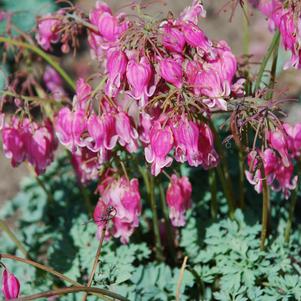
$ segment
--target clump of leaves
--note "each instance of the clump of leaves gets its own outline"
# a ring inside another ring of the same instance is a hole
[[[241,211],[237,209],[234,220],[227,219],[223,219],[218,222],[214,223],[206,229],[205,238],[203,242],[199,242],[196,235],[192,235],[196,228],[197,219],[192,216],[189,220],[188,226],[182,230],[182,246],[190,257],[190,263],[199,276],[202,283],[203,289],[202,293],[205,300],[240,300],[300,300],[301,296],[301,266],[300,247],[299,231],[294,232],[292,236],[290,246],[284,243],[283,234],[285,226],[284,221],[281,221],[278,229],[278,238],[270,243],[264,251],[260,250],[259,238],[261,227],[258,223],[251,225],[247,224]]]
[[[261,228],[258,223],[248,224],[254,214],[247,210],[246,217],[238,210],[233,221],[224,217],[226,202],[222,194],[218,192],[218,199],[221,206],[219,219],[212,222],[209,203],[211,195],[203,188],[203,193],[194,197],[194,207],[187,216],[187,224],[180,232],[181,257],[188,256],[188,264],[184,273],[181,288],[181,300],[301,300],[301,282],[300,229],[294,229],[289,246],[284,243],[285,220],[280,220],[275,241],[270,239],[264,251],[260,251],[259,238]],[[41,179],[46,183],[46,189],[53,195],[52,200],[39,185],[35,178],[28,178],[23,181],[20,193],[1,210],[1,218],[17,215],[17,235],[26,247],[31,257],[47,264],[80,283],[86,283],[98,245],[95,235],[97,226],[89,220],[88,212],[74,174],[68,162],[68,158],[64,157],[56,161]],[[146,301],[161,300],[174,300],[176,292],[182,258],[178,258],[177,268],[163,263],[159,263],[153,259],[148,242],[140,237],[147,237],[147,227],[143,225],[134,242],[123,246],[116,240],[105,241],[93,286],[109,289],[125,296],[130,300]],[[45,291],[55,287],[67,285],[45,273],[23,264],[10,261],[8,266],[17,276],[22,274],[22,295]],[[10,240],[6,238],[1,240],[0,252],[21,255]],[[81,300],[81,294],[61,296],[59,300]],[[149,211],[145,210],[141,219],[146,220]],[[96,196],[90,195],[92,205],[96,203]],[[89,296],[90,300],[96,300],[98,297]],[[90,192],[96,188],[91,187]]]

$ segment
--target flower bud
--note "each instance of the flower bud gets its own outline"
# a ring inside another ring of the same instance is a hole
[[[2,291],[4,295],[5,299],[5,300],[9,300],[18,298],[20,290],[20,285],[19,280],[15,277],[13,273],[10,273],[6,268],[3,272],[2,277]]]

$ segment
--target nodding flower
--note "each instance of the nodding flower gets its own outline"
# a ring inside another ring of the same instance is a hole
[[[180,178],[173,174],[170,181],[166,194],[166,200],[170,211],[169,216],[171,220],[172,225],[176,227],[185,226],[185,213],[191,206],[191,200],[192,186],[187,177],[182,177]]]
[[[20,289],[20,283],[19,281],[14,274],[10,272],[6,269],[5,268],[2,274],[2,291],[5,298],[5,300],[10,300],[15,299],[19,297]]]

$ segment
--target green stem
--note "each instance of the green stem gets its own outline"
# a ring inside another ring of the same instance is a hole
[[[81,286],[79,287],[71,287],[63,288],[45,292],[35,294],[28,296],[21,297],[16,299],[11,299],[14,301],[26,301],[39,299],[43,298],[44,299],[54,296],[62,295],[72,293],[81,292],[85,292],[91,294],[100,294],[106,296],[122,301],[129,301],[128,299],[116,293],[103,289],[91,287],[91,288]]]
[[[233,189],[231,180],[229,172],[229,168],[226,156],[224,154],[224,150],[221,139],[220,138],[218,134],[212,121],[208,119],[208,123],[213,133],[214,134],[217,151],[220,157],[220,165],[217,166],[217,170],[224,192],[226,198],[228,203],[229,211],[229,217],[232,219],[234,216],[234,212],[235,208],[234,201]]]
[[[0,220],[0,227],[9,237],[16,245],[17,247],[20,251],[25,257],[28,257],[28,254],[22,243],[21,243],[15,235],[10,229],[4,220]]]
[[[262,79],[264,73],[268,62],[273,52],[275,47],[278,45],[280,37],[280,34],[278,30],[274,35],[274,36],[270,45],[265,56],[266,57],[264,57],[259,70],[255,84],[254,90],[254,94],[260,87],[260,86]]]
[[[244,172],[244,168],[245,168],[243,151],[241,150],[239,150],[239,206],[240,208],[244,208],[245,202],[244,198],[245,190],[245,184],[244,180],[245,180]]]
[[[203,300],[204,295],[205,291],[205,287],[204,283],[201,278],[198,272],[190,266],[188,265],[186,268],[193,276],[195,279],[198,289],[199,293],[198,294],[199,299],[197,300]]]
[[[0,260],[5,259],[10,259],[16,261],[23,262],[23,263],[31,265],[41,270],[43,270],[61,279],[62,280],[77,286],[82,286],[81,284],[60,273],[53,269],[49,267],[36,262],[28,259],[23,258],[8,254],[0,254]]]
[[[291,230],[294,216],[294,212],[297,201],[297,197],[298,193],[297,192],[297,187],[292,193],[290,206],[289,210],[289,214],[286,226],[285,233],[285,243],[289,244]]]
[[[164,216],[165,223],[165,227],[167,231],[167,241],[169,252],[171,256],[171,258],[174,262],[175,263],[177,257],[176,255],[174,243],[174,234],[172,226],[169,218],[167,204],[166,206],[166,201],[163,186],[160,182],[159,187],[160,193],[161,205]]]
[[[294,217],[294,213],[297,201],[300,182],[298,178],[296,189],[292,192],[291,199],[291,201],[289,210],[289,214],[286,226],[285,233],[285,242],[288,243],[289,243],[292,225]],[[297,165],[298,169],[298,173],[300,176],[301,172],[301,162],[299,161]]]
[[[261,170],[262,182],[262,193],[263,197],[262,214],[262,226],[261,239],[260,246],[261,250],[264,250],[265,246],[265,242],[267,235],[268,222],[269,206],[270,201],[269,196],[269,189],[267,183],[267,181],[263,165],[263,162],[261,162],[262,164]]]
[[[248,3],[246,2],[244,2],[242,7],[243,11],[243,28],[244,32],[243,37],[243,51],[245,55],[248,55],[249,53],[250,32],[249,29],[248,11],[249,11],[248,7]]]
[[[218,211],[217,194],[217,190],[216,175],[215,170],[209,170],[209,183],[211,194],[211,214],[212,218],[216,219]]]
[[[273,53],[273,59],[271,71],[270,83],[269,87],[270,91],[267,95],[266,99],[268,100],[272,99],[273,95],[273,90],[275,85],[276,77],[277,65],[278,59],[278,55],[279,49],[280,39],[278,39],[275,45]]]
[[[92,216],[93,210],[93,208],[90,197],[89,196],[89,192],[85,186],[78,180],[78,184],[79,190],[82,196],[85,203],[86,208],[89,216]],[[70,161],[71,166],[75,166],[72,163],[72,155],[70,151],[68,150],[66,150],[66,151],[68,158]],[[76,175],[76,171],[74,167],[74,171]]]
[[[38,184],[46,194],[47,196],[48,201],[53,204],[55,202],[53,197],[52,195],[46,187],[44,183],[40,178],[40,177],[36,175],[35,178]]]
[[[155,249],[157,260],[161,261],[164,259],[162,249],[159,226],[159,222],[157,210],[157,206],[155,198],[154,183],[154,178],[150,173],[149,175],[149,185],[150,189],[149,194],[149,199],[152,211],[153,227],[154,234],[155,240]]]
[[[19,41],[12,39],[4,37],[0,37],[0,43],[5,43],[16,46],[28,49],[32,51],[38,55],[42,58],[55,69],[68,84],[72,89],[73,90],[75,90],[76,86],[74,82],[65,71],[57,62],[52,59],[52,57],[45,52],[39,48],[35,46],[28,43]]]

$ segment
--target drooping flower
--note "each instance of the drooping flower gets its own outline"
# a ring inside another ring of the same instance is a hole
[[[163,168],[170,166],[172,162],[172,158],[168,156],[168,155],[172,148],[174,144],[174,140],[171,128],[168,125],[163,128],[159,121],[155,121],[150,131],[150,143],[145,149],[145,158],[148,163],[151,163],[151,173],[156,176],[160,173]]]
[[[192,186],[187,177],[183,177],[179,178],[174,173],[171,177],[171,181],[168,187],[166,194],[166,200],[170,210],[170,214],[169,215],[173,226],[179,227],[185,225],[185,211],[191,207],[191,198]]]
[[[11,124],[4,124],[2,131],[2,136],[3,148],[5,156],[9,159],[11,159],[11,163],[13,167],[17,166],[25,160],[26,156],[26,152],[22,131],[22,127],[19,120],[17,118],[13,117],[11,121]]]
[[[131,89],[131,96],[136,99],[140,101],[140,105],[143,106],[147,103],[148,97],[150,97],[154,92],[155,87],[153,86],[150,87],[153,73],[149,60],[145,57],[142,57],[138,63],[135,59],[131,59],[128,63],[126,71],[126,77]]]
[[[116,125],[116,132],[118,136],[119,144],[124,147],[131,153],[136,152],[138,149],[138,145],[137,141],[138,137],[138,133],[136,129],[132,126],[131,121],[129,117],[126,113],[122,112],[119,112],[119,113],[115,115]]]
[[[107,224],[106,216],[109,208],[111,208],[114,212],[111,217],[112,221],[112,230],[113,236],[120,239],[122,243],[129,243],[129,238],[132,234],[134,230],[139,224],[139,217],[141,213],[141,199],[139,191],[139,184],[137,179],[128,180],[124,177],[115,180],[111,178],[104,181],[106,185],[100,189],[102,195],[98,202],[94,212],[94,220],[98,226],[98,238],[106,222]],[[109,236],[109,232],[107,232],[107,237]]]
[[[298,180],[298,175],[294,176],[294,167],[292,163],[288,166],[284,166],[283,164],[279,164],[279,166],[275,172],[275,178],[273,182],[273,189],[276,191],[281,191],[287,200],[290,196],[291,192],[289,191],[296,189],[297,184]]]
[[[256,5],[261,12],[268,18],[269,22],[269,27],[271,31],[279,30],[281,37],[281,42],[284,49],[291,52],[291,58],[284,66],[285,69],[291,67],[297,68],[297,69],[301,68],[301,45],[300,47],[301,34],[300,27],[301,29],[300,13],[295,8],[294,2],[290,8],[290,3],[286,4],[282,1],[278,0],[260,0]]]
[[[59,40],[60,36],[58,32],[59,27],[61,22],[58,18],[49,14],[49,15],[44,16],[43,18],[38,21],[38,31],[36,37],[37,41],[42,48],[47,51],[51,49],[51,44],[53,43],[57,43]]]
[[[127,62],[127,58],[123,51],[117,50],[113,50],[112,52],[108,54],[106,67],[108,75],[108,79],[106,85],[106,94],[111,97],[115,97],[117,94],[121,85],[124,75],[126,71]]]
[[[219,159],[218,155],[215,150],[214,145],[214,141],[212,133],[209,127],[205,124],[198,124],[192,121],[189,121],[186,117],[182,116],[178,121],[174,123],[172,129],[174,134],[175,140],[175,158],[178,162],[182,162],[188,161],[188,165],[196,167],[202,165],[206,169],[214,167],[218,164]]]
[[[285,131],[282,129],[278,129],[274,131],[269,131],[267,134],[268,141],[273,149],[277,151],[280,155],[283,161],[284,166],[289,166],[289,162],[288,145],[287,137]]]
[[[92,87],[82,78],[81,78],[77,80],[76,85],[76,96],[73,101],[73,107],[77,110],[86,110],[87,104],[92,92]]]
[[[297,157],[301,155],[301,123],[298,123],[294,125],[291,125],[287,123],[285,123],[284,122],[283,127],[287,135],[287,141],[289,150],[293,157]]]
[[[209,97],[203,100],[203,101],[211,110],[218,109],[226,111],[227,109],[227,101],[223,98],[229,96],[231,92],[229,83],[226,81],[221,83],[221,79],[215,70],[205,70],[198,72],[195,79],[194,86],[194,93],[198,96],[202,95]]]
[[[62,144],[72,152],[76,151],[77,147],[82,147],[86,144],[82,137],[83,133],[87,130],[86,113],[82,110],[77,110],[73,112],[68,108],[64,106],[58,113],[55,119],[55,128],[56,134],[61,144]]]
[[[254,185],[255,190],[259,193],[263,192],[262,191],[262,185],[263,179],[266,179],[267,185],[271,187],[274,191],[281,191],[287,200],[290,195],[290,191],[296,189],[297,181],[298,177],[293,175],[294,168],[291,162],[289,161],[287,166],[284,165],[282,158],[278,156],[275,150],[270,148],[266,148],[263,152],[259,151],[254,151],[250,152],[248,156],[248,160],[249,170],[245,170],[246,177],[250,184]],[[261,159],[260,164],[263,164],[264,170],[264,175],[262,174],[262,170],[258,164]]]
[[[10,300],[15,299],[19,297],[20,289],[20,283],[19,281],[14,274],[10,272],[6,269],[5,268],[2,274],[2,291],[5,298],[5,300]]]
[[[176,27],[173,24],[167,23],[163,25],[162,42],[165,48],[170,51],[175,52],[182,53],[186,43],[184,35],[181,31],[181,30]]]
[[[90,136],[86,138],[87,146],[90,150],[94,152],[103,151],[103,149],[112,150],[116,145],[118,137],[116,130],[115,118],[114,118],[113,114],[109,113],[104,113],[100,116],[96,115],[97,114],[92,114],[89,118],[87,122],[87,129]]]
[[[206,16],[206,12],[200,0],[193,0],[192,5],[185,8],[183,12],[180,15],[179,21],[190,22],[197,24],[198,22],[198,18],[201,17],[205,18]]]
[[[44,124],[39,125],[35,123],[31,123],[27,128],[23,135],[24,142],[27,155],[26,154],[27,159],[34,167],[37,174],[42,174],[54,159],[54,152],[57,146],[57,142],[52,125],[49,120],[45,120]]]
[[[164,79],[178,88],[182,88],[182,83],[183,73],[181,64],[175,60],[170,58],[165,58],[167,59],[162,59],[159,64],[160,64],[160,74]]]
[[[198,125],[192,121],[188,121],[188,119],[183,117],[177,123],[176,122],[172,128],[175,140],[175,159],[179,162],[183,163],[187,160],[190,166],[195,166],[193,167],[199,166],[202,162],[199,150],[199,133],[200,133]]]
[[[111,10],[108,5],[102,2],[98,1],[96,4],[96,8],[91,12],[90,17],[91,22],[97,26],[99,33],[103,39],[107,42],[115,42],[120,36],[128,27],[128,22],[124,20],[124,15],[120,14],[117,16],[113,16]]]
[[[204,169],[208,169],[211,168],[216,167],[219,161],[219,157],[214,147],[214,138],[212,132],[210,128],[207,124],[203,123],[202,122],[199,126],[200,135],[199,142],[199,150],[201,157],[202,161],[202,165]]]
[[[13,117],[10,123],[5,124],[2,130],[2,136],[4,153],[7,158],[11,159],[12,166],[15,167],[26,160],[33,165],[37,174],[43,173],[48,165],[53,161],[54,154],[57,144],[52,125],[48,119],[39,124],[26,118],[21,120],[16,117]]]
[[[187,43],[188,44],[193,47],[197,48],[197,47],[202,49],[202,50],[206,52],[210,52],[212,47],[211,43],[203,31],[196,25],[192,23],[182,23],[181,28]]]

